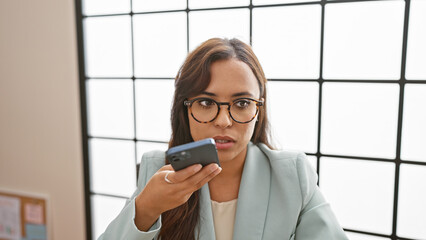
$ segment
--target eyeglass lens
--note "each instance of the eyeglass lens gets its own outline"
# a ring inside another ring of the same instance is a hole
[[[195,119],[201,122],[207,122],[211,121],[218,115],[219,111],[219,104],[210,99],[199,99],[194,101],[191,107],[192,114]],[[255,101],[248,99],[239,99],[231,103],[230,112],[231,116],[235,121],[240,122],[247,122],[253,119],[257,112],[257,106]]]

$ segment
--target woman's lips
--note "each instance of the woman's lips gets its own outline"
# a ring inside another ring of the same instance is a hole
[[[215,143],[216,143],[216,147],[218,150],[222,150],[231,148],[235,143],[235,142],[232,138],[228,137],[214,137]]]

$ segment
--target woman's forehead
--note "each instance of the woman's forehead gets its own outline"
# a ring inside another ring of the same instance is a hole
[[[210,92],[216,94],[227,95],[231,96],[240,93],[249,93],[255,96],[259,96],[259,86],[258,81],[252,71],[250,67],[245,63],[241,61],[234,59],[230,59],[226,60],[221,60],[213,63],[210,68],[211,72],[211,79],[209,84],[205,90],[205,92]]]

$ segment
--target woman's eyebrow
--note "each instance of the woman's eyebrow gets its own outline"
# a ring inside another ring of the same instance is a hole
[[[248,92],[237,92],[239,93],[235,93],[231,96],[234,97],[245,96],[249,96],[253,97],[253,94],[252,94]],[[204,91],[200,94],[211,96],[218,96],[214,93]]]
[[[248,92],[238,92],[240,93],[236,93],[231,96],[233,97],[244,96],[248,96],[246,95],[253,97],[253,94],[252,94]]]
[[[216,94],[209,92],[204,91],[202,92],[201,93],[201,94],[211,96],[218,96]]]

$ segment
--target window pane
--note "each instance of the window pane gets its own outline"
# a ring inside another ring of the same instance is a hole
[[[88,124],[88,131],[90,136],[101,137],[134,138],[134,126],[133,103],[133,84],[131,80],[97,80],[91,79],[86,82],[87,90]]]
[[[318,83],[314,82],[310,83],[306,82],[268,82],[268,86],[270,102],[270,119],[273,131],[273,135],[283,149],[296,150],[313,153],[317,152],[318,115]]]
[[[245,6],[248,6],[250,2],[249,0],[231,0],[233,1],[225,0],[217,0],[213,1],[199,0],[189,0],[189,8],[192,9],[210,8],[223,7]]]
[[[426,220],[426,167],[414,165],[402,164],[400,171],[399,199],[398,204],[398,220],[397,225],[398,227],[397,232],[398,236],[403,237],[417,239],[426,239],[426,230],[425,226]]]
[[[132,77],[132,71],[131,39],[130,16],[115,16],[113,17],[106,17],[86,18],[84,21],[85,57],[86,65],[86,75],[89,77]]]
[[[186,13],[182,12],[176,13],[150,14],[138,15],[134,17],[134,38],[135,60],[135,73],[136,77],[165,77],[174,78],[176,75],[187,54],[187,34]]]
[[[267,78],[287,78],[296,79],[305,78],[315,79],[319,78],[320,54],[321,20],[321,5],[307,5],[302,6],[267,8],[259,8],[253,10],[253,48],[261,63]]]
[[[390,240],[390,238],[386,238],[380,237],[369,235],[356,233],[350,232],[345,232],[347,236],[348,236],[350,240]]]
[[[174,10],[185,9],[186,7],[186,0],[133,0],[133,12],[148,12],[153,11],[170,10]]]
[[[135,191],[136,187],[135,153],[135,145],[133,141],[112,140],[96,139],[91,139],[89,143],[91,186],[92,192],[124,196],[130,196]]]
[[[321,143],[321,152],[329,154],[337,154],[353,156],[363,156],[387,158],[395,158],[397,131],[399,88],[398,84],[348,83],[324,83],[323,92],[322,126]]]
[[[234,9],[230,10],[223,10],[203,11],[189,12],[189,41],[190,51],[194,49],[203,42],[213,37],[237,38],[249,44],[249,9]]]
[[[174,80],[136,80],[136,110],[137,132],[137,138],[147,140],[169,141],[171,134],[170,112],[174,93]],[[161,89],[161,91],[153,91],[153,89]]]
[[[393,202],[394,191],[394,164],[392,163],[357,160],[331,158],[321,157],[320,180],[320,186],[331,205],[343,228],[349,228],[364,231],[368,231],[385,234],[390,234],[392,230]]]
[[[407,79],[416,80],[426,80],[426,17],[426,1],[422,0],[411,0],[410,6],[409,27],[408,37],[407,52],[406,77]]]
[[[130,11],[130,1],[112,0],[82,0],[83,4],[83,14],[86,15],[110,14],[125,13],[129,13]]]
[[[331,79],[362,79],[364,80],[375,79],[381,80],[386,79],[399,79],[400,77],[403,31],[404,9],[405,4],[404,1],[373,1],[371,2],[362,2],[331,4],[327,4],[325,14],[324,47],[324,65],[323,72],[324,78]]]
[[[119,213],[124,206],[126,200],[121,198],[117,198],[95,195],[91,195],[92,217],[92,225],[93,231],[92,233],[93,239],[97,239],[103,233],[107,227],[111,222]]]
[[[426,123],[426,84],[407,84],[405,87],[404,112],[402,134],[401,158],[405,160],[410,160],[426,162]]]
[[[168,144],[166,143],[161,143],[143,142],[137,142],[137,162],[140,163],[141,161],[141,159],[144,153],[155,150],[164,151],[166,151],[168,148]]]

